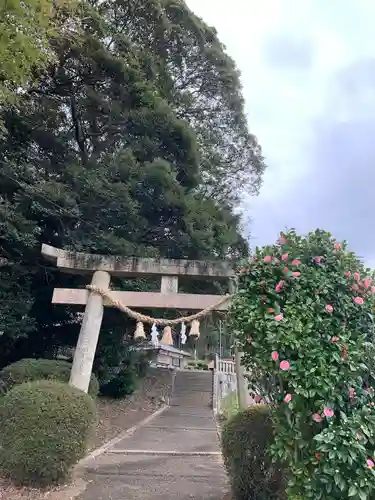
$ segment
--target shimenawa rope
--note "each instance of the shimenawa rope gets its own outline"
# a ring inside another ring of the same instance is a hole
[[[174,319],[153,318],[149,316],[139,313],[131,309],[124,304],[112,297],[111,291],[93,285],[89,285],[85,287],[92,292],[96,293],[107,299],[110,305],[117,308],[125,313],[130,317],[138,322],[153,324],[160,326],[175,325],[183,323],[189,323],[194,320],[204,317],[232,298],[232,295],[225,295],[216,303],[197,313],[192,315]]]

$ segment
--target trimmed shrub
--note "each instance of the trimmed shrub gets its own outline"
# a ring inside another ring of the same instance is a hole
[[[110,380],[105,383],[101,385],[100,390],[101,395],[109,398],[120,399],[133,394],[137,387],[138,377],[134,370],[128,368],[124,368],[115,373]]]
[[[4,392],[9,391],[13,386],[21,384],[25,382],[30,382],[38,380],[54,380],[68,383],[70,378],[71,366],[69,362],[61,360],[39,359],[30,359],[26,358],[5,367],[0,373],[0,386]],[[92,373],[89,389],[89,394],[93,397],[97,397],[99,390],[99,384],[96,376]]]
[[[282,500],[286,499],[282,470],[273,464],[268,453],[268,448],[273,442],[273,432],[269,409],[266,405],[254,405],[243,411],[238,413],[230,420],[224,424],[222,435],[222,448],[225,466],[229,476],[235,500]]]
[[[188,361],[187,369],[198,370],[203,370],[207,371],[209,369],[208,366],[207,362],[203,361],[190,361],[189,363]]]
[[[198,361],[197,364],[197,369],[204,370],[208,370],[208,367],[207,362],[203,361]]]
[[[0,403],[0,470],[18,485],[27,485],[42,487],[63,482],[68,478],[72,468],[85,454],[95,417],[96,409],[93,399],[88,395],[64,383],[44,380],[27,383],[16,386],[5,394]]]

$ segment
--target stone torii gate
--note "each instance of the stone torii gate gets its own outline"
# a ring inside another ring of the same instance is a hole
[[[210,307],[214,310],[226,310],[228,306],[228,301],[220,303],[221,296],[202,294],[186,294],[178,293],[178,282],[179,276],[189,277],[193,279],[229,280],[230,292],[233,293],[231,279],[234,275],[234,270],[229,262],[221,261],[197,261],[142,258],[132,258],[116,256],[106,256],[65,251],[48,245],[42,244],[42,255],[64,272],[91,276],[91,286],[104,290],[109,290],[111,276],[130,278],[152,276],[161,278],[161,285],[160,292],[145,292],[111,291],[111,296],[130,308],[143,308],[182,309],[192,311],[202,310]],[[75,352],[69,384],[85,392],[88,391],[94,358],[100,331],[104,308],[111,305],[109,301],[99,293],[85,289],[68,289],[56,288],[53,293],[52,304],[85,305],[85,311]]]

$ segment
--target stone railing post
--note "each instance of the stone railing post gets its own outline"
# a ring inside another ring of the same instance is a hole
[[[244,375],[244,371],[241,365],[242,352],[239,352],[237,345],[235,348],[235,368],[237,380],[237,390],[239,409],[243,409],[247,407],[247,384]]]
[[[97,345],[101,326],[104,308],[102,296],[94,292],[89,292],[89,296],[87,302],[76,348],[71,372],[69,384],[87,393],[89,387],[93,364]],[[110,281],[110,273],[102,271],[96,271],[92,277],[91,285],[99,287],[104,289],[108,289]]]

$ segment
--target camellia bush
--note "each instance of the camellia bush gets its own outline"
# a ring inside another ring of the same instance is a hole
[[[233,328],[238,332],[238,340],[244,352],[243,363],[251,375],[249,379],[256,401],[265,401],[270,405],[274,426],[274,439],[270,451],[275,461],[282,463],[288,480],[287,494],[290,500],[319,499],[329,500],[338,499],[375,499],[375,416],[372,365],[374,330],[373,313],[375,286],[370,272],[353,253],[347,252],[346,243],[339,243],[328,233],[318,230],[305,237],[300,237],[293,231],[281,235],[277,244],[256,250],[253,256],[241,266],[238,272],[238,290],[229,309]]]

